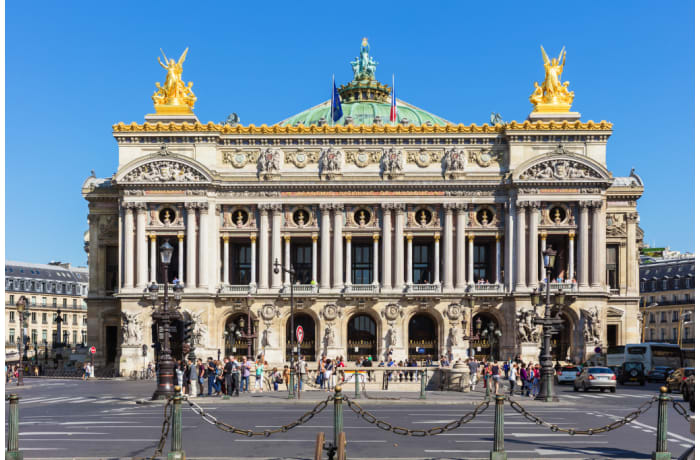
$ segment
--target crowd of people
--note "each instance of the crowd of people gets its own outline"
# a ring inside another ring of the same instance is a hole
[[[470,357],[467,362],[470,372],[470,389],[474,391],[480,377],[483,381],[483,389],[489,387],[490,391],[496,394],[503,388],[504,392],[507,390],[512,397],[519,388],[520,395],[535,398],[539,392],[540,372],[540,364],[526,363],[518,359],[506,361],[500,364],[497,362],[490,362],[486,360],[479,361]]]

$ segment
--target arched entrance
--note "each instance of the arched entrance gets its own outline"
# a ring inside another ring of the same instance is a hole
[[[408,328],[408,355],[409,359],[422,360],[428,359],[439,360],[438,354],[439,350],[438,343],[438,333],[436,321],[429,315],[424,313],[420,313],[410,317]]]
[[[496,360],[500,360],[500,343],[502,336],[502,332],[498,320],[494,315],[484,312],[480,312],[473,317],[472,324],[472,336],[476,338],[469,343],[476,359]]]
[[[350,318],[347,327],[347,361],[349,362],[369,356],[375,361],[377,360],[377,330],[376,323],[372,317],[366,314],[357,314]]]
[[[224,332],[225,352],[224,356],[243,356],[245,355],[249,358],[255,357],[257,353],[257,339],[250,339],[250,341],[242,336],[248,333],[248,315],[245,313],[238,313],[230,316],[226,321]],[[251,318],[250,325],[250,329],[251,333],[257,334],[258,330],[258,321]],[[249,349],[249,342],[250,344],[250,352]]]
[[[560,316],[563,321],[559,328],[554,330],[551,338],[552,356],[553,361],[571,361],[571,322],[567,314],[563,314]]]
[[[316,335],[315,330],[315,321],[310,315],[303,313],[295,313],[294,318],[294,332],[299,325],[303,328],[304,336],[301,345],[301,354],[306,361],[315,361],[316,357],[316,352],[315,339]],[[286,361],[290,361],[290,355],[292,347],[292,343],[289,337],[290,331],[291,317],[286,321],[285,333],[287,337],[286,346]],[[296,333],[294,333],[293,341],[295,349],[297,344],[296,337]],[[295,350],[295,358],[297,354]]]

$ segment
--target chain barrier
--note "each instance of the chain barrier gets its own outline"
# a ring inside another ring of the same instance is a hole
[[[171,419],[173,415],[173,398],[168,398],[167,402],[164,408],[164,419],[162,427],[161,436],[151,460],[155,460],[157,457],[161,456],[170,430],[171,424]]]
[[[655,396],[648,401],[644,403],[637,409],[624,417],[606,425],[596,428],[590,428],[586,430],[580,430],[571,428],[567,429],[546,421],[539,417],[529,412],[521,405],[508,396],[507,400],[513,409],[528,420],[534,422],[539,425],[547,426],[552,432],[560,432],[567,433],[571,435],[590,435],[608,432],[621,427],[633,421],[650,409],[659,398]]]
[[[286,432],[298,426],[306,423],[325,409],[329,403],[333,401],[333,395],[320,402],[312,409],[304,414],[296,420],[279,428],[272,430],[266,430],[258,432],[248,429],[237,428],[224,422],[219,421],[216,417],[211,414],[206,412],[202,407],[185,397],[182,398],[189,404],[190,408],[206,422],[225,432],[249,437],[258,436],[268,437],[273,434]]]
[[[483,412],[488,408],[490,401],[484,401],[476,407],[473,411],[466,414],[459,419],[448,423],[442,426],[438,426],[425,430],[414,430],[407,428],[393,425],[377,417],[364,409],[357,403],[345,395],[343,399],[354,413],[367,422],[374,425],[383,430],[391,432],[398,435],[422,437],[436,435],[459,428],[463,425],[472,421],[475,417]]]
[[[691,416],[688,412],[683,406],[682,404],[675,400],[672,400],[673,407],[676,412],[683,417],[686,421],[690,422],[690,418]]]

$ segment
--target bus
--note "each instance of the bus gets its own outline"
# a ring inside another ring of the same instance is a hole
[[[694,348],[692,349],[682,349],[681,351],[682,355],[683,367],[694,367]]]
[[[623,346],[612,346],[608,347],[607,352],[607,366],[621,366],[625,359],[625,348],[624,344]]]
[[[624,362],[643,362],[646,375],[656,366],[666,366],[675,369],[679,368],[683,366],[683,358],[681,350],[679,346],[675,344],[649,342],[640,344],[629,344],[625,345]]]

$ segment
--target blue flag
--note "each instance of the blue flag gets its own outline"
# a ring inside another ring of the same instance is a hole
[[[335,122],[342,118],[343,114],[340,96],[337,88],[335,84],[335,80],[333,78],[333,97],[331,103],[331,117],[333,122]]]

